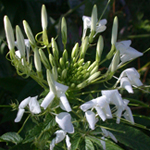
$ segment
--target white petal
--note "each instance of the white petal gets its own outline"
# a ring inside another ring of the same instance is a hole
[[[100,118],[104,121],[106,120],[106,116],[102,109],[98,106],[95,106],[95,108]]]
[[[21,107],[18,111],[17,116],[14,121],[15,122],[20,122],[20,120],[21,120],[23,115],[25,111],[25,109],[21,109]]]
[[[131,40],[126,40],[124,41],[116,42],[116,48],[121,45],[123,47],[127,49],[129,46],[130,48],[131,42]],[[118,48],[117,50],[119,50]],[[121,47],[120,46],[120,48],[121,48]]]
[[[118,112],[115,112],[117,118],[116,123],[119,124],[120,123],[120,119],[123,111],[124,110],[123,107],[120,106],[117,111]]]
[[[39,104],[37,100],[37,96],[33,97],[32,97],[29,102],[29,108],[31,112],[35,114],[39,114],[41,111]]]
[[[92,100],[87,102],[81,105],[80,108],[81,109],[85,112],[86,111],[91,108],[92,108],[97,104],[97,100],[95,99]]]
[[[46,96],[43,101],[42,100],[41,107],[43,107],[45,110],[47,108],[50,103],[51,103],[55,96],[53,92],[51,90]]]
[[[82,17],[84,29],[85,31],[88,27],[89,29],[91,25],[91,17],[85,16]]]
[[[111,119],[112,118],[112,114],[110,108],[110,107],[111,106],[107,105],[103,108],[102,109],[103,111],[106,116],[106,118]]]
[[[66,96],[64,93],[61,93],[60,98],[60,107],[64,110],[68,112],[72,111],[72,110]]]
[[[103,26],[107,24],[107,20],[105,19],[101,19],[103,20],[100,20],[98,24],[102,26]]]
[[[70,139],[68,135],[66,135],[66,140],[67,150],[71,150],[71,144]]]
[[[28,97],[21,102],[19,106],[19,109],[23,109],[28,105],[29,101],[31,98],[30,96]]]
[[[70,114],[66,112],[61,112],[63,113],[58,114],[55,118],[56,121],[60,127],[61,128],[66,132],[70,133],[74,133],[74,128],[71,122],[71,115]]]
[[[131,85],[127,77],[123,77],[120,82],[121,86],[122,87],[126,89],[129,93],[134,93]]]
[[[66,134],[66,132],[62,130],[59,130],[55,132],[56,136],[55,140],[55,144],[59,143],[60,142],[65,138]]]
[[[97,102],[97,106],[98,104],[100,108],[101,106],[101,108],[106,106],[107,104],[108,106],[107,97],[104,95],[96,98]]]
[[[53,149],[55,146],[55,140],[54,138],[50,144],[50,150],[54,150]]]
[[[109,137],[107,136],[109,135],[107,130],[101,127],[101,129],[105,137]]]
[[[55,81],[55,86],[56,90],[61,91],[65,93],[68,89],[69,87],[60,83],[59,83]]]
[[[85,114],[87,120],[89,124],[89,126],[93,131],[95,128],[96,121],[95,114],[95,113],[91,111],[86,111]]]
[[[133,124],[134,124],[134,119],[130,108],[127,106],[126,109],[125,113],[122,115],[126,118],[125,119],[129,121]]]
[[[96,29],[96,34],[104,31],[105,29],[106,31],[106,26],[97,26]]]
[[[19,50],[18,50],[16,51],[15,52],[16,56],[19,58],[21,58],[21,55]]]
[[[103,137],[100,138],[103,140],[100,140],[101,144],[102,144],[103,150],[106,150],[106,145],[104,140],[106,139]]]
[[[117,143],[117,140],[115,136],[109,131],[108,130],[108,134],[111,139]]]

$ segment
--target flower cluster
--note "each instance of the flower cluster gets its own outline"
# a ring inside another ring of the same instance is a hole
[[[85,128],[84,132],[89,129],[94,130],[99,127],[95,125],[101,121],[105,122],[108,119],[116,118],[116,123],[119,124],[122,116],[133,125],[134,121],[130,107],[128,106],[129,100],[123,99],[119,91],[120,88],[126,89],[130,93],[134,93],[132,87],[142,86],[143,85],[139,78],[141,77],[135,68],[129,68],[124,70],[120,75],[114,86],[110,89],[105,90],[101,90],[101,96],[92,99],[87,101],[80,99],[78,103],[76,101],[76,96],[80,93],[82,89],[92,84],[97,83],[105,82],[111,79],[118,68],[119,69],[125,63],[143,55],[141,52],[139,52],[130,46],[131,42],[130,40],[117,42],[118,24],[118,20],[116,16],[113,21],[111,44],[112,44],[111,49],[104,60],[101,61],[101,57],[104,45],[103,38],[100,34],[96,48],[95,62],[85,61],[86,52],[92,42],[93,42],[97,35],[106,30],[106,26],[107,20],[105,19],[98,21],[96,4],[93,8],[91,17],[83,16],[83,33],[81,46],[77,42],[71,52],[71,57],[68,56],[67,46],[67,27],[65,18],[62,18],[61,27],[62,42],[64,46],[64,50],[61,57],[60,52],[55,39],[53,37],[49,43],[47,32],[47,15],[45,6],[43,4],[41,13],[42,27],[43,31],[37,34],[36,38],[34,38],[31,29],[25,19],[23,22],[24,30],[28,39],[25,39],[19,26],[16,26],[16,42],[15,40],[13,30],[10,22],[7,16],[4,17],[4,23],[9,52],[7,56],[15,67],[19,75],[33,78],[48,93],[42,99],[38,100],[38,96],[25,98],[20,104],[19,103],[17,116],[14,122],[19,122],[27,108],[33,115],[42,116],[49,113],[54,117],[57,124],[54,133],[56,137],[50,140],[50,150],[54,148],[56,144],[60,143],[62,140],[66,139],[67,150],[71,150],[71,145],[70,138],[68,134],[72,134],[76,133],[76,122],[85,124],[89,123],[89,128]],[[117,140],[111,132],[101,127],[102,135],[100,141],[103,149],[106,149],[105,141],[105,137],[110,137],[115,143]],[[107,71],[102,75],[99,68],[102,63],[111,60],[111,61]],[[42,37],[42,42],[37,39],[40,34]],[[90,34],[88,35],[87,29],[90,28]],[[72,113],[79,117],[77,120]],[[48,58],[47,57],[45,51],[47,48]],[[46,71],[41,71],[44,66]],[[78,115],[78,112],[83,115]],[[32,51],[33,55],[30,55]],[[116,86],[120,83],[120,86]]]

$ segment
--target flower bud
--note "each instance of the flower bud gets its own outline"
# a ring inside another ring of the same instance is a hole
[[[96,29],[97,17],[97,7],[98,6],[94,5],[91,16],[91,31],[95,31],[96,33]]]
[[[82,43],[81,48],[80,58],[84,58],[85,55],[88,48],[89,43],[88,42],[89,38],[87,37],[85,37]]]
[[[78,66],[82,66],[84,61],[84,59],[81,59],[77,62]]]
[[[53,76],[56,81],[58,77],[58,74],[56,66],[53,66],[52,71]]]
[[[51,39],[52,45],[53,54],[56,61],[57,59],[58,61],[59,56],[59,52],[58,49],[57,44],[54,38]]]
[[[115,72],[117,69],[120,59],[120,51],[117,50],[117,51],[114,56],[112,60],[111,67],[111,72]]]
[[[42,49],[39,49],[39,52],[41,60],[44,65],[46,69],[50,69],[50,65],[49,62]]]
[[[61,57],[59,61],[61,68],[65,68],[65,63],[63,58]]]
[[[118,20],[117,15],[114,19],[113,23],[112,32],[111,44],[114,45],[116,44],[118,31]]]
[[[16,32],[17,46],[19,51],[21,55],[21,57],[25,57],[25,45],[24,38],[19,26],[17,24],[16,28]]]
[[[6,15],[4,18],[4,27],[5,31],[8,44],[8,46],[9,50],[15,49],[14,48],[15,44],[14,37],[13,29],[9,19]]]
[[[64,69],[61,74],[61,78],[64,79],[67,77],[67,69]]]
[[[51,73],[49,69],[47,69],[47,81],[51,91],[56,95],[58,93],[56,91],[54,79],[52,74]]]
[[[24,29],[27,36],[29,40],[30,44],[35,45],[36,43],[32,32],[30,27],[27,22],[27,21],[24,20],[23,23]]]
[[[72,50],[71,57],[72,59],[77,57],[78,52],[79,48],[79,44],[77,43],[76,43]]]
[[[45,5],[42,5],[41,16],[42,29],[45,30],[46,29],[48,24],[47,21],[47,14]]]
[[[100,75],[102,73],[99,71],[97,72],[96,72],[93,74],[87,79],[88,83],[89,83]]]
[[[65,18],[63,16],[61,24],[61,28],[62,40],[63,44],[66,45],[67,41],[67,27]]]
[[[49,60],[52,67],[55,66],[56,66],[55,60],[53,56],[51,55],[53,54],[49,54]]]
[[[101,55],[103,50],[104,44],[103,37],[101,35],[98,40],[97,46],[96,49],[96,61],[100,62],[101,58]]]
[[[90,73],[90,75],[91,75],[98,71],[98,65],[94,67]]]
[[[34,50],[34,61],[35,67],[38,72],[41,72],[41,62],[38,50],[36,47]]]
[[[83,81],[83,82],[77,85],[77,88],[81,89],[88,85],[88,82],[87,81]]]
[[[63,56],[62,57],[65,63],[68,61],[68,53],[66,49],[65,49],[63,53]]]
[[[89,67],[87,70],[89,71],[89,72],[93,70],[93,68],[97,65],[97,61],[94,61]]]

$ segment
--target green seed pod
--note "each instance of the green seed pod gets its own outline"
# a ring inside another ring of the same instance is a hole
[[[71,58],[76,60],[77,54],[78,56],[79,49],[79,45],[80,44],[76,43],[72,50],[71,57]]]
[[[39,49],[39,52],[41,60],[46,69],[50,69],[50,65],[49,62],[42,49]]]

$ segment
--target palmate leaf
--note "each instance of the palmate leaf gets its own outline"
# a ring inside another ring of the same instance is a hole
[[[16,144],[16,145],[20,143],[20,141],[21,143],[23,139],[18,133],[14,132],[8,132],[6,133],[1,136],[0,137],[0,142],[10,142]]]
[[[134,128],[133,127],[121,124],[115,124],[111,123],[108,127],[114,129],[122,131],[124,131],[124,133],[122,132],[114,132],[112,131],[114,135],[118,141],[126,146],[134,149],[135,150],[141,150],[141,149],[145,150],[149,150],[150,148],[150,138],[148,136],[138,129]]]

